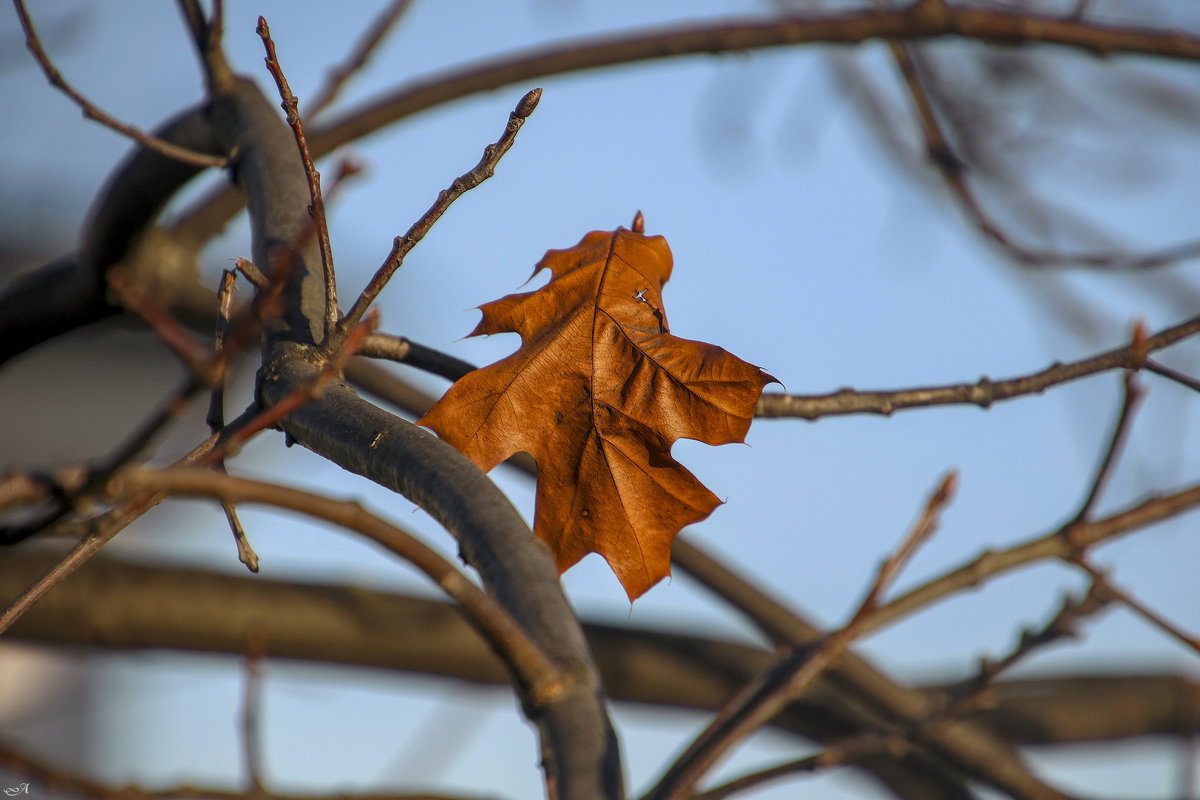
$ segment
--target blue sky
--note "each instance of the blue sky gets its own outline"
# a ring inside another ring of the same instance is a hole
[[[931,181],[914,181],[888,157],[831,75],[830,58],[853,58],[905,112],[883,48],[870,44],[854,51],[812,48],[680,59],[541,81],[544,98],[492,180],[462,198],[413,253],[380,300],[383,327],[480,364],[512,352],[516,336],[466,340],[480,304],[518,289],[545,250],[571,246],[588,231],[626,225],[640,208],[649,233],[667,236],[677,263],[664,295],[673,333],[718,344],[773,373],[793,392],[894,388],[1014,376],[1120,345],[1138,317],[1155,329],[1186,317],[1162,273],[1131,279],[1077,272],[1024,273],[994,255]],[[1119,406],[1119,376],[1107,375],[997,407],[912,410],[889,419],[759,420],[744,445],[678,444],[673,453],[727,503],[690,534],[824,625],[842,619],[946,469],[960,470],[960,490],[936,538],[919,554],[899,584],[913,585],[978,554],[1054,530],[1079,504]],[[271,664],[265,706],[268,776],[280,790],[331,791],[399,785],[419,763],[450,791],[533,797],[540,791],[534,740],[508,696],[434,681]],[[140,783],[231,782],[240,776],[235,723],[241,675],[232,661],[140,653],[104,659],[103,774]],[[465,99],[396,125],[350,149],[369,169],[333,206],[331,225],[343,299],[353,295],[404,230],[502,129],[507,113],[532,83]],[[1144,126],[1144,117],[1099,117],[1107,138],[1071,132],[1083,156],[1074,164],[1052,140],[1033,178],[1045,193],[1131,243],[1170,244],[1193,234],[1199,163],[1181,138]],[[342,109],[418,75],[541,42],[696,17],[692,3],[463,3],[420,2],[346,95]],[[33,9],[43,27],[80,13],[75,37],[51,51],[67,78],[114,115],[147,128],[201,96],[201,78],[172,4],[63,3]],[[0,84],[9,112],[3,136],[9,187],[38,182],[46,196],[17,203],[10,187],[2,195],[11,224],[56,226],[69,250],[73,226],[127,141],[88,122],[29,65],[8,60]],[[967,675],[979,657],[1006,653],[1021,627],[1048,619],[1063,592],[1085,584],[1065,566],[1043,565],[954,598],[866,640],[859,649],[900,679]],[[267,15],[292,87],[304,102],[373,14],[364,5],[341,15],[292,2],[227,3],[228,48],[236,64],[268,85],[253,22]],[[424,586],[412,571],[350,537],[277,514],[244,513],[266,575],[409,589]],[[1149,377],[1150,393],[1100,512],[1194,480],[1200,469],[1196,396]],[[1096,555],[1117,581],[1188,629],[1200,627],[1195,514],[1106,546]],[[593,555],[563,577],[572,602],[586,617],[747,638],[747,629],[682,576],[660,584],[632,607],[603,562]],[[1087,627],[1083,641],[1032,660],[1027,672],[1133,667],[1200,673],[1195,657],[1118,608]],[[407,502],[268,436],[231,466],[241,475],[268,476],[356,499],[452,553],[447,536]],[[219,512],[189,504],[159,511],[117,543],[126,552],[238,569]],[[1128,795],[1151,788],[1163,797],[1176,786],[1176,755],[1166,747],[1139,746],[1119,767],[1086,753],[1036,759],[1066,789]],[[704,722],[699,716],[617,708],[632,789],[641,789]],[[1077,336],[1041,301],[1060,286],[1099,308],[1096,337]],[[841,774],[792,782],[761,797],[859,797],[863,783]],[[1115,135],[1154,137],[1158,163],[1098,161],[1094,149]],[[737,754],[724,775],[801,752],[782,737],[763,734]],[[1106,68],[1073,54],[1054,54],[1050,74],[1072,86],[1103,86]],[[205,254],[210,275],[250,250],[237,221]],[[529,518],[533,491],[523,478],[498,470],[495,477]],[[1196,70],[1140,61],[1144,71],[1196,88]],[[705,3],[700,15],[766,12],[760,3]],[[442,763],[422,749],[440,737],[467,745]],[[1195,372],[1200,350],[1191,342],[1163,359]],[[1126,167],[1144,180],[1113,185],[1098,167]],[[1170,272],[1194,292],[1199,275],[1194,261]],[[18,42],[14,16],[2,13],[0,34]],[[421,376],[432,392],[445,382]]]

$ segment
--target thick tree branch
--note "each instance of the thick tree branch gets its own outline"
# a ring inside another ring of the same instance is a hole
[[[127,501],[147,493],[214,498],[231,504],[262,503],[293,510],[360,533],[416,566],[455,600],[476,629],[511,667],[521,687],[529,693],[528,702],[535,707],[561,691],[563,677],[538,648],[491,597],[480,590],[449,562],[414,536],[371,513],[355,502],[341,501],[275,484],[235,477],[206,469],[179,467],[165,470],[131,469],[118,474],[107,486],[108,491]]]
[[[135,785],[121,786],[107,783],[62,767],[24,751],[10,743],[0,739],[0,766],[29,779],[54,792],[94,800],[483,800],[483,798],[471,798],[423,793],[417,794],[383,793],[292,794],[269,791],[260,785],[254,785],[244,791],[216,787],[187,785],[161,789],[148,789]],[[21,787],[11,787],[16,795]]]
[[[803,14],[752,20],[725,20],[614,34],[598,38],[576,40],[466,65],[412,81],[310,129],[310,144],[318,157],[426,109],[471,95],[515,84],[526,85],[552,76],[628,63],[680,56],[744,52],[752,49],[813,44],[854,44],[877,39],[929,40],[945,38],[975,39],[1005,45],[1040,43],[1067,47],[1098,55],[1131,54],[1186,60],[1200,60],[1200,37],[1151,28],[1103,26],[1074,18],[1045,17],[1021,12],[949,5],[943,0],[923,0],[903,9],[866,10],[843,14]],[[207,238],[217,233],[242,205],[235,192],[226,192],[201,200],[176,228]]]
[[[129,260],[140,243],[145,252],[138,252],[139,263],[153,261],[161,283],[187,284],[186,277],[171,273],[170,267],[181,262],[179,242],[163,236],[144,235],[168,200],[203,168],[139,147],[118,166],[94,202],[82,232],[78,251],[11,280],[0,292],[0,364],[50,338],[120,312],[120,307],[109,302],[106,292],[106,271],[117,262]],[[223,152],[206,117],[206,110],[202,106],[185,112],[164,124],[155,133],[162,139],[207,152]]]
[[[805,13],[747,21],[725,20],[618,34],[554,45],[535,51],[468,65],[410,83],[322,125],[313,135],[314,152],[325,153],[421,110],[471,94],[566,73],[639,61],[698,54],[711,54],[807,44],[857,44],[868,40],[962,38],[1007,45],[1038,43],[1068,47],[1096,55],[1137,54],[1184,60],[1200,60],[1200,38],[1169,30],[1108,26],[1079,20],[950,4],[944,0],[921,0],[906,8],[834,14]]]
[[[100,555],[69,578],[18,622],[5,638],[69,646],[224,653],[238,659],[244,655],[246,631],[259,624],[269,657],[424,673],[477,684],[503,686],[509,683],[502,664],[451,603],[351,586],[290,582],[184,567],[155,567]],[[1189,737],[1200,714],[1200,687],[1186,678],[1163,674],[1137,673],[1124,675],[1075,675],[1000,681],[988,688],[995,701],[970,713],[971,723],[1015,745],[1113,741],[1148,735]],[[712,711],[741,684],[770,664],[776,656],[765,649],[662,629],[638,629],[586,622],[585,629],[611,695],[618,700],[663,707]],[[865,728],[848,715],[848,704],[833,685],[831,673],[772,720],[772,726],[820,742],[836,741]],[[54,558],[30,548],[9,552],[0,573],[0,598],[10,597],[53,562]],[[922,690],[929,704],[956,686],[937,684]],[[380,637],[377,631],[399,627],[411,632],[407,637]]]
[[[570,683],[560,696],[531,715],[541,735],[547,780],[563,800],[621,797],[623,780],[616,740],[607,717],[602,691],[577,620],[564,596],[551,557],[496,486],[460,453],[431,435],[357,397],[346,387],[334,386],[280,423],[292,439],[348,470],[364,476],[411,499],[438,520],[458,539],[463,556],[478,570],[488,590],[567,676]],[[292,288],[284,295],[288,306],[279,322],[268,325],[259,392],[264,405],[273,405],[296,388],[310,385],[322,368],[315,344],[322,339],[324,296],[319,254],[301,234],[306,223],[308,194],[303,168],[287,129],[252,84],[240,80],[214,99],[214,119],[229,145],[237,146],[237,183],[247,198],[253,233],[253,261],[259,266],[288,265]]]

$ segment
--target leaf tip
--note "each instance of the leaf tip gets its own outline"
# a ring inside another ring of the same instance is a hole
[[[645,221],[643,213],[641,210],[637,210],[631,224],[631,229],[634,233],[643,234],[645,227]]]

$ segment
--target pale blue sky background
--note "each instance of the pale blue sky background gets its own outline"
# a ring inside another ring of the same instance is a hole
[[[1119,345],[1139,316],[1154,330],[1195,313],[1196,262],[1133,280],[1078,272],[1022,273],[992,254],[942,197],[891,163],[829,75],[829,48],[804,48],[634,65],[537,82],[546,94],[493,179],[458,202],[410,257],[380,302],[385,328],[482,364],[513,350],[517,337],[461,340],[478,319],[473,307],[517,289],[546,249],[572,246],[586,231],[626,225],[641,208],[648,233],[666,235],[676,255],[676,272],[664,295],[673,333],[716,343],[773,373],[793,392],[902,387],[1013,376]],[[727,502],[691,534],[822,624],[841,620],[945,470],[961,470],[961,489],[939,532],[900,580],[910,586],[980,553],[1053,530],[1077,508],[1119,404],[1119,377],[1107,375],[984,411],[974,408],[909,411],[891,419],[759,420],[744,446],[676,445],[675,455]],[[428,679],[270,663],[265,704],[267,778],[283,791],[418,789],[532,798],[541,794],[534,739],[509,696]],[[136,654],[104,658],[103,776],[142,784],[233,783],[241,776],[236,728],[242,672],[229,659]],[[473,164],[530,83],[460,101],[411,119],[352,148],[369,172],[337,201],[330,219],[343,299],[352,295],[437,192]],[[610,2],[419,2],[346,96],[342,106],[447,66],[548,41],[703,16],[766,13],[762,3]],[[72,248],[75,225],[126,141],[88,122],[15,52],[20,40],[12,11],[2,11],[4,204],[8,228],[49,228]],[[147,128],[200,97],[201,78],[173,4],[59,2],[33,8],[42,27],[74,18],[74,36],[50,49],[68,80],[114,115]],[[1115,187],[1099,178],[1094,147],[1116,138],[1150,137],[1155,131],[1132,111],[1128,117],[1096,115],[1108,138],[1081,136],[1078,162],[1051,153],[1036,170],[1039,187],[1128,242],[1165,245],[1194,236],[1200,162],[1184,137],[1147,138],[1158,158],[1127,165],[1144,179]],[[944,603],[863,642],[859,649],[900,679],[961,677],[983,656],[1005,654],[1022,626],[1046,621],[1064,592],[1085,584],[1066,567],[1043,564]],[[379,6],[230,1],[227,5],[228,49],[237,65],[267,82],[254,18],[267,15],[292,87],[304,102]],[[267,577],[356,582],[381,588],[425,587],[410,569],[341,533],[249,509],[243,515]],[[1182,487],[1200,474],[1196,396],[1149,377],[1151,391],[1101,510],[1127,506],[1154,488]],[[1100,549],[1116,580],[1187,628],[1200,628],[1196,514]],[[748,629],[682,577],[658,586],[632,607],[603,562],[594,555],[564,576],[568,592],[583,616],[746,638]],[[1141,668],[1200,673],[1194,656],[1117,608],[1087,627],[1085,641],[1035,658],[1026,671]],[[1034,758],[1063,789],[1101,796],[1166,796],[1178,787],[1178,750],[1142,744],[1120,760],[1092,751]],[[453,553],[447,536],[401,499],[266,436],[231,468],[354,498]],[[239,569],[219,510],[188,503],[158,510],[119,543],[125,552]],[[643,789],[704,722],[698,715],[616,708],[632,791]],[[1093,341],[1074,335],[1036,300],[1057,283],[1096,304],[1103,325]],[[865,783],[841,772],[786,784],[759,797],[862,797]],[[802,745],[768,733],[741,750],[721,775],[805,752]],[[1059,81],[1103,85],[1105,68],[1072,53],[1047,56]],[[249,249],[239,221],[207,253],[212,275]],[[884,50],[869,44],[855,56],[899,101]],[[1141,60],[1142,69],[1196,89],[1200,71]],[[495,476],[530,518],[533,492],[524,479],[499,471]],[[1200,350],[1194,341],[1162,359],[1195,372]],[[1194,294],[1145,290],[1177,278]],[[81,392],[53,402],[86,410],[90,398]],[[0,398],[18,384],[0,374]],[[433,392],[445,382],[421,377]],[[428,770],[429,786],[410,780]]]

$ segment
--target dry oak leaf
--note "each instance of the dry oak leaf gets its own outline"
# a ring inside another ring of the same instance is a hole
[[[420,421],[487,471],[519,450],[532,454],[538,469],[534,532],[551,548],[561,573],[592,551],[602,554],[633,601],[669,573],[671,540],[683,526],[705,519],[721,501],[669,454],[674,440],[685,437],[714,445],[743,441],[763,387],[774,378],[716,346],[669,335],[660,293],[672,270],[672,256],[665,238],[622,229],[589,233],[573,249],[549,251],[533,272],[550,269],[551,281],[539,290],[508,296],[480,307],[484,318],[470,335],[518,332],[523,344],[513,355],[461,378]]]

